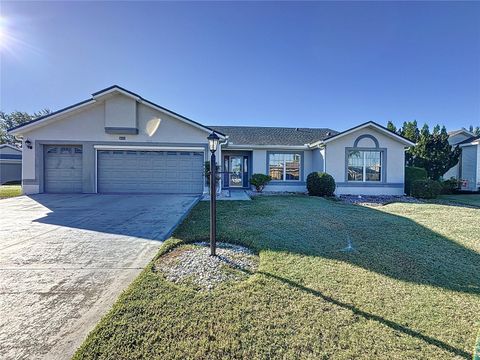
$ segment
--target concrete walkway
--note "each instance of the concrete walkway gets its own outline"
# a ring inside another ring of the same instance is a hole
[[[88,333],[108,310],[121,292],[139,273],[154,256],[162,242],[198,199],[192,196],[164,195],[57,195],[43,194],[30,197],[25,196],[0,200],[0,359],[69,359]]]

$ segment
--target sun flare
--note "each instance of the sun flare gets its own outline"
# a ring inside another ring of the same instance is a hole
[[[25,51],[27,51],[31,54],[39,54],[41,53],[40,49],[33,45],[29,41],[23,40],[31,38],[24,29],[23,24],[24,20],[20,18],[15,20],[11,18],[0,16],[0,53],[7,54],[16,58],[20,59],[25,55]]]

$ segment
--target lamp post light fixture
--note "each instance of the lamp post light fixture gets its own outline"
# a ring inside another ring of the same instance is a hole
[[[219,143],[219,139],[218,135],[214,131],[207,137],[208,141],[209,149],[211,153],[210,164],[210,229],[210,256],[216,256],[216,158],[215,153],[217,149]]]

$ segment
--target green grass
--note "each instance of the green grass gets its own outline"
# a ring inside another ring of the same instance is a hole
[[[456,194],[454,195],[441,195],[440,194],[439,199],[466,205],[476,206],[480,207],[480,194]]]
[[[0,188],[0,199],[2,198],[6,198],[18,196],[22,194],[22,190],[20,185],[1,185]]]
[[[436,204],[391,204],[381,208],[368,208],[303,196],[261,197],[249,202],[218,202],[219,240],[248,245],[260,254],[259,270],[246,281],[226,285],[211,292],[199,292],[185,286],[177,286],[166,281],[149,266],[122,295],[109,313],[104,317],[77,352],[74,359],[300,359],[471,359],[480,323],[480,210]],[[162,249],[162,253],[181,243],[208,239],[208,203],[201,201]],[[355,252],[342,252],[349,237],[353,243]]]

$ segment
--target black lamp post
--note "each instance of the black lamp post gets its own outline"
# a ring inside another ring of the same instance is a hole
[[[218,135],[214,131],[206,138],[208,139],[209,149],[211,153],[210,166],[210,242],[211,256],[216,256],[216,158],[215,153],[217,149],[219,143],[219,139]]]

